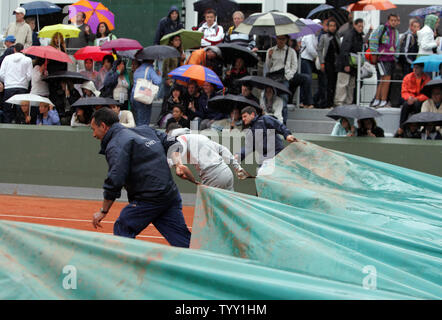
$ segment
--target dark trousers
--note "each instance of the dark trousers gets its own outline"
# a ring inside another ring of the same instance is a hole
[[[314,104],[317,108],[323,108],[327,107],[326,102],[327,104],[327,95],[328,81],[326,73],[321,71],[318,71],[318,86],[317,91],[313,98]]]
[[[337,78],[337,72],[334,66],[334,64],[330,64],[326,63],[325,66],[325,75],[327,80],[326,103],[325,107],[333,107],[334,105],[334,100],[336,88]]]
[[[305,59],[301,59],[301,73],[308,77],[308,81],[310,84],[310,88],[303,88],[305,89],[301,91],[301,101],[302,101],[304,105],[311,105],[313,104],[313,100],[311,87],[312,79],[312,73],[314,69],[314,65],[312,61]]]
[[[177,196],[169,201],[160,203],[151,203],[139,201],[132,201],[122,210],[114,225],[114,235],[126,237],[130,238],[134,238],[146,228],[151,222],[172,246],[183,247],[189,248],[190,242],[191,234],[186,225],[182,211],[182,202],[181,197],[178,192]]]
[[[402,129],[403,127],[403,123],[412,115],[418,113],[422,112],[421,111],[422,102],[418,101],[411,105],[410,106],[406,100],[402,105],[401,110],[400,117],[400,121],[399,125]]]
[[[10,98],[17,94],[24,94],[28,93],[28,90],[23,88],[10,88],[4,90],[3,109],[3,122],[6,123],[10,123],[14,121],[15,121],[16,115],[16,106],[12,104],[6,103],[4,102],[6,101]]]
[[[290,90],[292,93],[294,95],[298,86],[300,86],[300,102],[301,102],[305,105],[312,105],[313,103],[311,93],[311,78],[306,75],[307,74],[302,74],[296,73],[292,79],[290,81]],[[294,100],[291,96],[290,101]]]

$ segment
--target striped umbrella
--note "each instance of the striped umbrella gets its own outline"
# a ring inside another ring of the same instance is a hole
[[[101,3],[97,2],[84,0],[81,0],[69,6],[69,19],[74,19],[78,12],[84,12],[86,15],[85,23],[89,25],[93,31],[95,33],[100,22],[105,22],[110,30],[115,29],[114,14],[106,7]]]
[[[426,15],[433,14],[440,16],[442,15],[442,6],[440,5],[434,5],[436,6],[431,6],[423,8],[420,8],[413,11],[408,15],[410,16],[414,16],[422,18],[424,18]]]
[[[204,82],[208,82],[216,86],[221,89],[225,88],[224,87],[221,81],[214,71],[208,68],[204,67],[200,65],[184,65],[175,69],[168,74],[168,76],[174,79],[187,82],[191,80],[195,80],[201,86]]]
[[[299,33],[304,26],[305,28],[305,24],[299,20],[299,18],[289,13],[285,13],[274,11],[266,13],[256,13],[251,15],[242,23],[234,30],[240,33],[261,35],[276,36],[297,33]]]

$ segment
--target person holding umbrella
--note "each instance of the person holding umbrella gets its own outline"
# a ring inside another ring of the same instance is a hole
[[[104,42],[113,40],[118,38],[110,31],[110,30],[106,22],[100,22],[97,27],[96,36],[94,37],[96,37],[94,41],[94,46],[99,46],[104,43]]]
[[[103,86],[101,90],[101,96],[106,97],[111,97],[122,105],[123,110],[129,110],[129,90],[131,86],[129,77],[124,60],[120,58],[115,61],[112,69],[106,76]]]
[[[222,54],[220,49],[216,46],[209,46],[202,49],[196,50],[192,53],[185,64],[191,65],[194,64],[203,66],[208,68],[212,70],[220,77],[222,76],[223,67],[222,60]]]
[[[96,36],[92,31],[89,25],[85,23],[86,18],[86,14],[83,12],[77,12],[75,18],[75,22],[74,26],[81,30],[78,37],[72,38],[68,38],[66,41],[67,48],[73,49],[77,49],[77,50],[86,46],[91,42],[95,40]]]
[[[48,74],[46,67],[45,59],[38,57],[37,57],[35,61],[34,67],[32,71],[31,86],[31,92],[29,93],[45,97],[49,97],[50,92],[49,90],[49,86],[47,82],[43,81],[43,78],[47,76]]]
[[[419,49],[418,53],[418,57],[421,55],[430,55],[434,53],[433,50],[437,48],[437,44],[435,38],[435,32],[438,28],[440,19],[437,15],[430,14],[425,17],[424,23],[424,27],[417,31],[417,37]]]
[[[224,41],[226,43],[231,43],[240,45],[248,48],[254,52],[258,51],[255,40],[253,35],[249,35],[235,31],[236,28],[244,21],[245,17],[243,12],[239,11],[235,11],[232,16],[233,21],[234,25],[230,27],[226,33]]]
[[[32,112],[31,108],[30,101],[24,101],[26,100],[22,101],[21,100],[20,106],[17,110],[15,121],[15,124],[31,125],[35,125],[36,123],[37,114],[36,112]]]
[[[331,133],[331,136],[346,136],[350,137],[352,136],[356,136],[356,129],[354,125],[354,119],[351,118],[341,117],[340,118],[336,123]]]
[[[244,60],[240,57],[239,57],[235,59],[235,62],[231,69],[226,71],[225,74],[224,83],[226,88],[227,87],[228,88],[228,92],[232,94],[240,94],[241,92],[241,85],[236,82],[235,80],[236,80],[249,75]]]
[[[70,125],[72,126],[70,127],[85,127],[90,126],[90,124],[94,110],[91,106],[77,106],[75,112],[72,116]]]
[[[358,122],[357,136],[360,137],[384,137],[384,131],[382,128],[378,127],[374,118],[365,118],[363,119],[358,119],[357,124]]]
[[[54,105],[48,103],[42,102],[40,102],[39,109],[40,114],[37,117],[36,125],[61,125],[59,115],[57,111],[54,107]]]

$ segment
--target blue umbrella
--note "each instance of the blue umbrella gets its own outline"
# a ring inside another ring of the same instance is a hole
[[[439,55],[433,54],[434,55],[421,56],[416,59],[413,64],[424,64],[424,72],[437,72],[439,71],[439,67],[442,62],[442,56],[440,53]]]
[[[39,21],[38,16],[40,15],[44,15],[59,12],[61,12],[62,9],[58,6],[53,3],[46,1],[36,1],[32,2],[26,3],[21,6],[22,7],[26,10],[26,14],[27,16],[31,15],[35,15],[37,16],[38,28],[39,30]]]
[[[439,6],[431,6],[423,8],[420,8],[413,11],[408,15],[410,16],[414,16],[423,18],[427,15],[432,14],[436,14],[440,16],[441,16],[442,12],[442,6],[438,5]]]

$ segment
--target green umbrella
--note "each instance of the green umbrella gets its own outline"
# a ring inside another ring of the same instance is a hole
[[[201,40],[204,34],[202,32],[185,30],[186,29],[182,29],[175,32],[166,35],[161,38],[160,43],[162,45],[168,45],[169,41],[169,39],[173,38],[175,35],[179,35],[181,38],[183,50],[185,50],[195,48],[199,48],[201,45]]]

